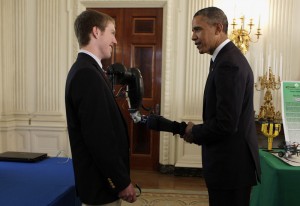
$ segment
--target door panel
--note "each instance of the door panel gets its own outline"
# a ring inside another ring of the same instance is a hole
[[[162,36],[162,8],[133,8],[135,9],[129,8],[91,8],[95,10],[106,13],[114,18],[116,22],[116,36],[118,43],[115,48],[111,59],[102,61],[103,67],[107,68],[110,64],[118,62],[123,64],[128,68],[136,67],[140,70],[143,78],[144,86],[143,106],[146,108],[150,108],[157,112],[157,105],[160,105],[161,87],[161,70]],[[159,165],[159,132],[152,131],[148,130],[144,124],[134,124],[129,114],[127,102],[125,98],[118,98],[117,101],[127,122],[128,126],[131,144],[131,169],[157,170]],[[140,108],[141,114],[148,115],[149,111],[144,110]],[[120,86],[115,86],[116,92]]]

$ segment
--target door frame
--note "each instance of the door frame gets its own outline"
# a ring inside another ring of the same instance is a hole
[[[172,69],[176,63],[171,60],[175,59],[172,51],[174,39],[174,32],[170,25],[173,25],[175,20],[172,15],[172,11],[176,8],[173,8],[174,3],[173,0],[139,0],[135,1],[109,0],[111,1],[103,0],[78,0],[76,8],[77,8],[77,12],[74,12],[73,16],[74,20],[78,14],[90,7],[97,8],[163,8],[163,14],[162,57],[162,64],[161,70],[162,74],[161,87],[161,106],[160,110],[163,117],[170,119],[174,119],[176,114],[172,114],[171,111],[175,111],[172,108],[172,98],[171,93],[172,89],[171,86],[174,85],[172,76],[168,76],[164,74],[172,74]],[[164,165],[175,165],[176,161],[176,140],[171,133],[160,132],[159,164]],[[76,57],[78,50],[74,49],[73,52],[73,57]],[[77,45],[77,41],[75,36],[73,40],[73,45]],[[73,24],[71,24],[69,28],[71,32],[73,28]]]

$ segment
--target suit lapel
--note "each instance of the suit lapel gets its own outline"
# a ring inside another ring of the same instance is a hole
[[[204,92],[203,103],[202,118],[204,122],[206,118],[205,114],[206,106],[207,93],[208,85],[210,85],[213,77],[214,71],[216,69],[216,65],[217,65],[219,60],[222,59],[223,54],[224,54],[230,50],[231,48],[235,46],[231,41],[230,41],[221,49],[216,58],[215,61],[211,62],[213,61],[211,59],[209,70],[209,72],[205,86]]]
[[[111,91],[112,89],[112,85],[108,78],[106,74],[101,67],[97,64],[96,63],[97,68],[100,72],[101,75],[110,89]]]
[[[202,118],[204,122],[206,118],[205,119],[206,104],[207,88],[209,83],[212,76],[212,74],[214,67],[215,64],[214,63],[212,60],[211,58],[209,69],[209,72],[205,86],[204,92],[203,103]]]
[[[81,58],[85,59],[91,63],[100,74],[106,84],[112,95],[115,103],[120,114],[126,129],[127,130],[128,130],[126,121],[120,109],[114,96],[113,90],[112,89],[112,85],[109,80],[107,76],[102,69],[98,64],[92,57],[87,54],[83,53],[79,53],[78,55],[78,59],[82,59]],[[128,134],[128,131],[127,132]]]
[[[103,70],[99,65],[94,58],[85,53],[79,53],[78,55],[78,59],[86,59],[86,61],[89,61],[95,68],[100,74],[102,78],[103,78],[107,85],[110,90],[112,89],[112,86],[106,75]]]

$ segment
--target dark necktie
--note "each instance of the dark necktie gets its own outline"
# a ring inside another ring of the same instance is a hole
[[[112,85],[110,81],[108,75],[107,77],[106,71],[102,69],[102,68],[98,66],[97,68],[98,68],[102,76],[109,87],[110,88],[112,88]]]
[[[210,73],[213,69],[213,63],[214,63],[212,59],[211,58],[210,63],[209,71]]]

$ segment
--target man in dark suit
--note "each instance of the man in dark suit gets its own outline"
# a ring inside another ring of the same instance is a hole
[[[254,87],[253,78],[253,74],[249,64],[244,56],[236,46],[228,39],[227,35],[228,23],[227,18],[223,11],[215,7],[209,7],[196,12],[192,21],[192,38],[200,54],[206,53],[212,55],[212,60],[209,73],[204,92],[203,109],[203,123],[196,125],[189,121],[184,138],[187,142],[202,145],[203,171],[208,190],[210,206],[244,206],[249,205],[251,189],[252,186],[257,184],[260,178],[260,166],[259,161],[257,137],[254,118],[253,97],[253,91]]]
[[[105,73],[102,69],[101,60],[110,58],[113,50],[113,46],[118,43],[115,37],[115,24],[114,19],[104,13],[88,10],[81,13],[75,21],[74,25],[75,33],[79,43],[80,49],[77,59],[71,68],[67,78],[65,94],[65,99],[68,129],[72,155],[77,193],[81,200],[86,205],[94,205],[117,206],[121,205],[121,199],[130,202],[136,201],[136,194],[130,178],[129,152],[129,140],[127,126],[119,109],[110,86]]]

